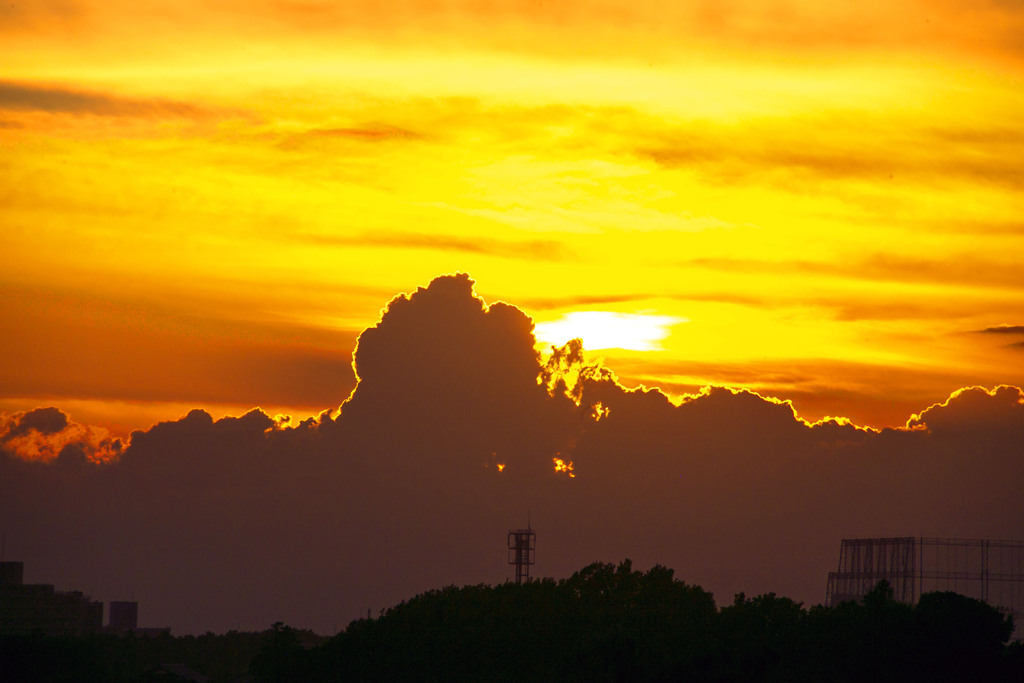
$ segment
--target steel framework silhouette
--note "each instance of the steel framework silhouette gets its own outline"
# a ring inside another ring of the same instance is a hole
[[[826,605],[833,606],[848,600],[859,600],[884,580],[890,584],[896,600],[907,603],[916,603],[922,593],[936,591],[953,591],[1011,611],[1018,615],[1024,612],[1024,541],[942,538],[899,537],[891,538],[842,539],[838,570],[828,574]]]
[[[521,583],[525,580],[529,580],[530,566],[534,564],[535,554],[535,544],[536,534],[529,525],[526,529],[511,530],[508,534],[508,563],[516,565],[516,584]]]

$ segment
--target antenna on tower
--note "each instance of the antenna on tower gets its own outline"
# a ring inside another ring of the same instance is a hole
[[[508,534],[508,563],[516,566],[516,584],[529,580],[530,566],[534,564],[535,558],[535,543],[536,535],[532,528],[529,510],[528,513],[528,528],[511,530]]]

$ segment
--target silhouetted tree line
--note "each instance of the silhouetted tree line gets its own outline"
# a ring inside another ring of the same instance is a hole
[[[265,633],[145,638],[110,636],[63,640],[32,637],[3,639],[0,648],[1,680],[134,680],[149,662],[181,661],[217,681],[243,674],[256,681],[745,681],[1024,681],[1024,649],[1020,641],[1008,642],[1013,629],[1011,617],[980,601],[952,593],[929,593],[913,606],[896,602],[884,581],[861,602],[807,608],[787,598],[769,594],[751,598],[739,593],[730,605],[717,609],[711,593],[673,578],[673,570],[658,565],[646,572],[634,571],[628,559],[619,564],[592,563],[567,579],[445,588],[421,594],[387,611],[380,618],[355,621],[342,633],[327,641],[278,623]]]
[[[657,566],[646,572],[634,571],[628,559],[618,565],[594,563],[564,581],[545,579],[518,585],[451,587],[422,594],[388,611],[379,619],[353,622],[346,631],[296,660],[308,680],[333,681],[435,680],[456,681],[946,681],[1024,681],[1024,657],[1020,642],[1007,644],[1013,629],[1011,618],[984,603],[952,593],[926,593],[915,607],[896,602],[888,585],[882,584],[861,602],[806,609],[794,601],[771,594],[750,598],[738,594],[732,604],[717,610],[711,594],[674,578],[672,570]]]
[[[225,634],[208,633],[196,636],[147,635],[103,633],[74,637],[56,637],[37,634],[0,636],[0,679],[3,683],[28,682],[129,682],[147,680],[147,674],[161,664],[180,663],[216,682],[243,680],[256,677],[255,672],[271,672],[270,677],[279,676],[281,669],[275,662],[288,650],[282,647],[282,640],[296,643],[298,647],[307,647],[327,640],[309,631],[292,629],[279,623],[264,632],[229,632]]]

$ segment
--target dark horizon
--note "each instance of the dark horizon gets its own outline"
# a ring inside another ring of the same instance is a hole
[[[562,577],[590,562],[632,557],[638,566],[666,565],[727,603],[736,592],[781,594],[808,605],[821,603],[841,538],[909,536],[1013,539],[1023,519],[1024,392],[1012,386],[965,389],[911,417],[905,429],[868,430],[841,420],[806,423],[784,402],[725,387],[710,387],[676,405],[657,389],[628,389],[577,345],[568,345],[549,359],[538,357],[530,319],[515,306],[482,302],[466,275],[438,277],[427,288],[393,299],[378,324],[361,334],[354,359],[359,384],[341,408],[295,425],[257,411],[216,420],[201,409],[133,434],[124,443],[99,439],[54,407],[9,417],[0,440],[0,507],[9,556],[17,555],[40,580],[89,591],[104,601],[137,595],[141,625],[171,626],[176,634],[261,629],[276,621],[329,634],[358,617],[442,585],[496,584],[509,576],[504,536],[529,514],[538,536],[536,575]],[[50,462],[26,461],[16,455],[27,447],[60,454]]]

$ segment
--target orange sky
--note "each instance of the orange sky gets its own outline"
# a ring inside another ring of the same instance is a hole
[[[252,405],[306,416],[341,403],[352,387],[351,352],[360,331],[375,323],[388,299],[448,272],[468,271],[485,301],[509,301],[535,318],[544,343],[576,335],[630,387],[642,382],[677,396],[717,383],[790,399],[805,419],[837,414],[871,426],[896,425],[962,386],[1024,383],[1024,9],[1010,2],[942,0],[835,5],[805,2],[478,2],[175,2],[45,1],[0,7],[0,321],[0,412],[60,404],[78,420],[122,433],[205,406],[215,414],[239,414]]]

